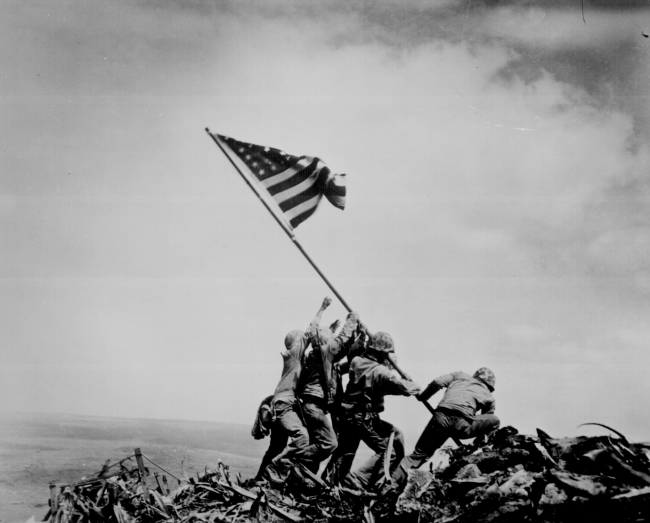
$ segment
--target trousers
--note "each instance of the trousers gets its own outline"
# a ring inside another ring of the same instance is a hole
[[[462,416],[454,414],[450,411],[437,410],[425,428],[417,442],[414,451],[402,459],[399,466],[392,475],[392,479],[399,484],[407,475],[406,471],[412,468],[418,468],[432,457],[436,450],[442,446],[448,438],[453,437],[460,439],[466,439],[481,436],[499,428],[500,422],[499,418],[493,414],[476,415],[474,420],[470,420]]]
[[[310,444],[305,453],[307,458],[305,465],[315,474],[318,470],[321,462],[327,459],[334,452],[338,445],[337,438],[331,423],[326,412],[321,403],[305,400],[302,410],[310,441]]]
[[[265,469],[272,463],[282,462],[286,464],[301,461],[313,472],[317,472],[320,463],[329,457],[337,447],[337,439],[328,417],[322,406],[313,402],[306,402],[302,406],[297,402],[291,404],[279,401],[275,406],[276,419],[271,429],[270,444],[263,458],[256,477],[260,479]]]
[[[339,421],[339,444],[324,472],[324,476],[333,482],[340,482],[343,486],[354,489],[372,489],[380,479],[383,471],[383,461],[391,433],[395,432],[393,450],[390,460],[391,472],[404,456],[404,437],[402,432],[390,423],[381,419],[377,413],[366,412],[342,416]],[[362,440],[375,454],[354,470],[351,470],[354,457]]]

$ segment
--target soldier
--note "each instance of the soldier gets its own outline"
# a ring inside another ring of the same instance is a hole
[[[282,353],[283,361],[283,369],[281,378],[276,388],[270,404],[275,418],[271,430],[271,443],[264,457],[257,477],[266,476],[270,481],[282,483],[286,480],[290,472],[291,466],[297,461],[302,460],[308,462],[316,451],[318,447],[310,445],[309,434],[303,422],[298,401],[296,395],[302,369],[302,361],[311,337],[316,335],[324,311],[332,302],[331,298],[326,297],[306,332],[295,330],[289,332],[285,338],[286,351]],[[289,437],[292,441],[286,446]]]
[[[329,457],[337,447],[337,438],[327,414],[334,403],[337,386],[337,379],[333,365],[347,355],[357,327],[358,317],[357,313],[351,312],[347,317],[345,324],[337,336],[333,336],[334,324],[328,329],[319,328],[313,329],[310,341],[313,348],[305,355],[299,389],[299,396],[302,403],[302,410],[310,439],[310,447],[314,447],[311,457],[311,462],[306,464],[311,471],[317,473],[320,463]]]
[[[394,453],[391,457],[391,470],[396,465],[404,454],[404,441],[402,432],[391,424],[381,419],[379,415],[384,409],[384,395],[416,395],[421,391],[420,387],[412,381],[399,378],[392,373],[389,354],[394,353],[394,344],[391,336],[383,331],[370,336],[370,341],[362,354],[352,358],[349,371],[349,382],[341,406],[339,445],[324,474],[326,478],[342,480],[343,487],[369,489],[374,487],[380,476],[381,468],[381,459],[386,451],[391,434],[395,431],[394,446]],[[361,440],[376,454],[355,470],[350,471],[356,452]]]
[[[495,414],[495,401],[492,394],[495,386],[495,374],[489,369],[483,366],[471,376],[463,372],[455,372],[438,377],[429,384],[424,391],[416,396],[420,401],[426,401],[442,388],[446,388],[445,394],[437,406],[436,411],[421,435],[412,453],[404,458],[392,476],[393,482],[399,486],[406,477],[406,470],[413,468],[418,468],[432,457],[436,450],[443,445],[448,438],[466,439],[474,437],[481,437],[499,428],[500,420]],[[476,414],[480,410],[482,414]]]

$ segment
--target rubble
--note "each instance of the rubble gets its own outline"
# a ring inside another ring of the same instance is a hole
[[[433,522],[437,523],[502,522],[566,522],[606,520],[621,522],[650,521],[650,443],[629,443],[622,435],[586,437],[555,439],[539,429],[537,436],[519,434],[513,427],[504,427],[484,441],[441,450],[448,454],[448,464],[436,470],[411,470],[402,493],[383,490],[384,494],[355,491],[327,484],[304,468],[297,468],[286,483],[277,485],[234,477],[223,462],[191,478],[185,477],[178,488],[171,490],[165,475],[151,475],[142,465],[129,467],[126,459],[119,463],[119,470],[109,475],[108,461],[96,476],[64,487],[51,499],[51,508],[44,519],[54,523],[110,521],[117,523],[194,522],[355,522]]]
[[[443,523],[526,521],[543,522],[566,522],[606,520],[619,522],[650,521],[650,443],[633,444],[614,431],[619,437],[602,436],[555,439],[539,429],[537,436],[521,435],[513,427],[505,427],[496,432],[481,446],[466,445],[453,449],[443,449],[449,453],[449,466],[436,473],[418,471],[409,473],[408,485],[393,509],[392,521],[428,521]],[[413,497],[409,484],[427,482],[428,488]]]

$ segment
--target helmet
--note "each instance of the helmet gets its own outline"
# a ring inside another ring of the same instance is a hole
[[[383,332],[377,332],[371,336],[370,341],[368,348],[378,351],[388,353],[395,353],[394,342],[390,334]]]
[[[487,385],[490,391],[494,391],[495,385],[495,375],[492,370],[486,367],[481,367],[474,373],[473,377],[481,381]]]
[[[294,343],[305,334],[302,330],[297,329],[289,332],[286,336],[284,341],[286,349],[290,350]]]

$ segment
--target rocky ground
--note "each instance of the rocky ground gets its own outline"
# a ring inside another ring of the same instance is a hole
[[[324,483],[304,470],[298,470],[282,485],[259,484],[230,473],[228,466],[222,463],[193,477],[172,479],[148,466],[143,483],[141,472],[132,457],[116,464],[107,462],[101,472],[59,490],[53,498],[45,519],[58,522],[114,521],[118,523],[141,522],[218,522],[317,521],[328,522],[361,521],[462,523],[477,522],[554,522],[605,521],[628,522],[650,521],[650,443],[632,443],[611,428],[603,427],[613,435],[556,439],[539,430],[536,436],[519,434],[513,427],[504,427],[485,441],[445,450],[449,458],[436,470],[410,471],[406,486],[382,495],[372,492],[353,491]]]

